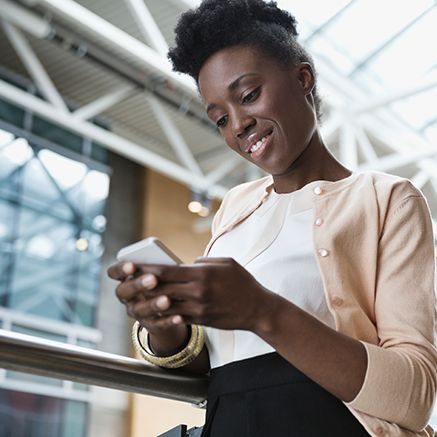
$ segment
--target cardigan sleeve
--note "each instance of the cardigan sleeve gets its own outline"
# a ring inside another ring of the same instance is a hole
[[[437,357],[435,345],[435,261],[432,226],[426,200],[419,194],[412,195],[398,203],[388,214],[385,221],[378,247],[378,259],[375,298],[375,320],[379,341],[378,345],[362,342],[367,349],[368,365],[364,383],[357,397],[347,405],[354,409],[399,425],[410,430],[417,432],[425,428],[431,415],[436,393],[436,379]]]

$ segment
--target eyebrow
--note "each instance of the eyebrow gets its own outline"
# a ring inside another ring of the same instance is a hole
[[[239,77],[233,82],[228,86],[229,91],[233,92],[238,86],[242,79],[248,76],[256,76],[259,74],[252,73],[248,73]],[[209,105],[206,111],[207,113],[211,110],[215,108],[217,105],[214,103],[213,103]]]
[[[233,82],[229,85],[228,89],[231,91],[233,91],[237,88],[239,84],[242,79],[248,76],[256,76],[259,74],[251,73],[247,73],[249,74],[245,74],[239,77]]]

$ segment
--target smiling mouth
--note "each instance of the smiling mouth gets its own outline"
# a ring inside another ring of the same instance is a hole
[[[269,134],[268,134],[260,140],[249,149],[249,152],[252,153],[256,152],[269,137],[272,133],[271,131]]]

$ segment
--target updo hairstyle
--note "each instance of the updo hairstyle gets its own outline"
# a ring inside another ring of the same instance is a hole
[[[172,63],[174,71],[189,74],[198,84],[199,72],[206,61],[219,50],[233,46],[251,46],[261,51],[277,61],[285,67],[296,61],[309,63],[316,74],[312,57],[300,44],[297,40],[298,33],[296,29],[297,22],[294,16],[278,7],[275,1],[266,2],[262,0],[203,0],[199,6],[182,14],[175,28],[175,46],[169,50],[168,57]],[[322,115],[321,101],[316,84],[312,91],[317,119],[320,124]]]

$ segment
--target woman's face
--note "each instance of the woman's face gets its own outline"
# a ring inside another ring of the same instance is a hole
[[[250,47],[235,46],[220,51],[213,55],[201,69],[199,77],[199,87],[210,119],[216,123],[228,146],[246,159],[274,176],[282,177],[292,173],[297,168],[311,160],[298,160],[316,135],[317,125],[311,93],[314,83],[314,75],[310,66],[306,63],[284,67],[275,60]]]

